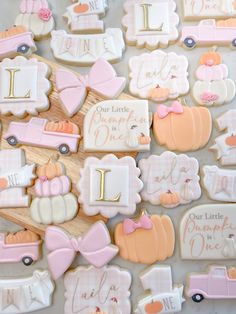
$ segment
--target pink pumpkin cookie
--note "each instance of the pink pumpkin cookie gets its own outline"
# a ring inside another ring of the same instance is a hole
[[[131,157],[125,157],[118,159],[115,155],[109,154],[111,155],[106,155],[101,159],[93,157],[88,157],[85,161],[84,166],[80,171],[81,176],[77,184],[77,188],[80,194],[79,197],[79,202],[82,204],[85,215],[92,216],[99,214],[99,213],[105,217],[110,218],[114,217],[119,213],[126,215],[133,214],[136,210],[136,204],[142,202],[139,193],[143,186],[142,182],[139,178],[140,174],[140,170],[136,166],[135,160]]]
[[[39,40],[46,36],[48,36],[53,29],[54,29],[55,23],[52,13],[47,0],[22,0],[20,6],[20,14],[16,17],[15,24],[24,26],[28,29],[34,34],[35,38]]]
[[[143,297],[139,300],[135,313],[139,314],[158,313],[176,313],[181,312],[182,308],[182,303],[186,301],[183,297],[183,285],[173,285],[172,280],[172,276],[171,267],[167,265],[160,265],[156,266],[153,266],[141,273],[140,278],[144,290],[149,292]]]
[[[199,183],[200,178],[198,174],[199,168],[198,162],[195,158],[191,158],[186,155],[177,155],[171,152],[164,152],[162,155],[158,156],[153,155],[146,159],[141,159],[138,165],[141,171],[141,179],[145,185],[141,192],[141,196],[144,201],[148,201],[155,205],[161,205],[167,208],[172,208],[182,204],[187,204],[201,197],[201,189]]]
[[[54,279],[57,279],[63,275],[71,265],[77,253],[80,253],[89,263],[98,268],[102,267],[110,261],[118,252],[118,248],[111,244],[110,234],[105,224],[101,221],[94,224],[93,225],[86,234],[79,238],[73,237],[64,231],[60,228],[56,227],[47,227],[45,235],[45,243],[47,248],[50,252],[47,257],[50,270]]]
[[[156,112],[153,119],[153,131],[156,141],[161,145],[165,145],[170,150],[185,152],[190,151],[194,151],[199,149],[205,146],[209,140],[211,134],[212,128],[212,120],[210,111],[204,107],[192,107],[184,106],[178,101],[174,101],[172,105],[168,107],[165,105],[159,105]]]
[[[130,79],[131,77],[129,88],[131,93],[136,96],[146,99],[148,98],[154,101],[164,101],[168,99],[174,99],[189,92],[188,71],[188,61],[186,57],[182,55],[178,55],[172,52],[168,53],[158,50],[151,53],[145,53],[141,55],[130,58],[129,62],[130,74]]]
[[[222,63],[222,59],[220,54],[215,51],[215,47],[213,50],[205,53],[201,56],[200,61],[200,65],[197,70],[196,73],[197,80],[193,87],[192,93],[195,100],[199,105],[211,106],[216,105],[221,105],[232,101],[236,93],[236,89],[234,81],[228,78],[228,67]]]
[[[36,196],[33,200],[30,209],[31,217],[36,223],[51,224],[62,223],[69,220],[73,219],[76,215],[78,210],[78,205],[77,200],[74,194],[70,193],[71,187],[71,180],[67,177],[64,165],[60,162],[56,160],[51,160],[46,164],[38,167],[37,172],[38,178],[35,183],[34,187]]]
[[[68,7],[64,16],[72,32],[79,33],[98,33],[103,32],[104,27],[104,23],[99,18],[104,17],[108,8],[108,4],[107,0],[79,0],[78,2]]]
[[[222,131],[227,131],[222,135],[218,136],[215,140],[215,144],[209,149],[211,149],[217,152],[217,160],[219,160],[223,166],[230,165],[235,165],[236,163],[236,110],[234,109],[230,109],[232,110],[229,110],[218,118],[216,120],[217,125],[219,130]]]
[[[124,77],[118,77],[114,69],[107,61],[103,59],[99,59],[92,67],[88,75],[82,76],[78,78],[74,73],[61,69],[57,70],[55,75],[56,77],[56,86],[59,93],[59,98],[62,106],[67,116],[71,117],[79,111],[83,104],[86,98],[89,91],[92,91],[106,98],[110,99],[117,98],[123,90],[125,88],[126,80]]]
[[[74,270],[67,273],[64,280],[66,292],[65,314],[72,314],[76,312],[83,314],[131,314],[130,290],[132,278],[129,272],[116,266],[106,266],[99,269],[90,266],[88,267],[78,267]]]
[[[172,0],[148,0],[144,2],[141,0],[127,0],[124,4],[124,9],[126,14],[123,19],[122,23],[126,30],[126,42],[130,45],[135,45],[140,48],[146,48],[153,50],[159,47],[167,47],[170,42],[175,42],[178,37],[178,32],[177,27],[179,23],[179,18],[176,12],[176,3]]]

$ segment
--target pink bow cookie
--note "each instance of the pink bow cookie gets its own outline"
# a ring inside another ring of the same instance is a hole
[[[88,91],[93,91],[106,98],[111,99],[118,97],[125,87],[126,81],[125,77],[118,77],[115,71],[111,65],[107,61],[103,59],[99,59],[92,67],[88,75],[82,76],[79,78],[73,73],[62,69],[56,70],[56,86],[59,93],[59,98],[61,103],[65,109],[69,117],[73,116],[80,109],[84,102],[87,95]]]
[[[168,107],[164,105],[159,105],[157,109],[157,113],[160,119],[163,119],[168,116],[169,113],[182,114],[184,111],[182,104],[178,101],[174,101],[170,107]]]
[[[111,244],[110,236],[107,228],[105,224],[101,221],[94,224],[87,233],[83,236],[78,238],[72,237],[60,228],[52,226],[46,229],[45,238],[45,243],[47,248],[50,252],[47,257],[49,268],[52,274],[52,276],[55,280],[62,276],[67,270],[69,268],[78,252],[91,264],[95,267],[100,268],[106,264],[117,254],[119,250],[117,246]]]
[[[152,221],[151,220],[148,216],[144,215],[142,215],[139,220],[140,221],[136,222],[129,218],[124,220],[123,225],[123,230],[125,234],[130,234],[137,230],[138,229],[142,228],[148,230],[152,229],[153,225]]]

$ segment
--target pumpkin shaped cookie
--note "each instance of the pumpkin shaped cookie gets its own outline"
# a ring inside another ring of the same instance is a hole
[[[115,239],[115,244],[119,247],[120,256],[125,259],[136,263],[151,264],[157,261],[163,261],[169,257],[171,257],[173,253],[175,244],[175,233],[172,221],[167,215],[160,216],[156,215],[149,216],[145,213],[140,217],[138,221],[135,221],[131,219],[125,219],[123,223],[120,223],[116,226],[114,235]]]
[[[210,112],[207,108],[201,107],[194,107],[182,106],[179,101],[174,101],[170,107],[164,105],[160,105],[157,109],[157,113],[154,113],[153,126],[153,131],[156,141],[161,145],[166,145],[169,150],[185,152],[190,151],[194,151],[199,149],[205,146],[208,142],[211,134],[212,128],[212,120]]]

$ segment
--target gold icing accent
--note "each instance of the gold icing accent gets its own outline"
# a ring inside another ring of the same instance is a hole
[[[144,28],[140,30],[143,31],[155,31],[162,32],[163,30],[164,23],[163,23],[157,28],[151,28],[149,24],[149,8],[153,5],[151,4],[140,4],[140,5],[143,9],[144,24]]]
[[[15,75],[16,73],[22,71],[19,69],[5,69],[10,75],[10,83],[9,92],[8,96],[4,97],[4,99],[29,99],[31,96],[31,91],[29,90],[26,94],[25,96],[15,96]]]
[[[113,199],[106,199],[105,192],[105,181],[106,173],[111,172],[111,170],[109,169],[96,169],[97,173],[98,171],[100,175],[100,195],[98,199],[95,201],[106,202],[119,202],[121,197],[121,193],[120,193]]]

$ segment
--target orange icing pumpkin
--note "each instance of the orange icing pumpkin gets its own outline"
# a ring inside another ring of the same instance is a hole
[[[23,33],[27,32],[28,30],[23,26],[15,26],[13,27],[8,29],[8,30],[0,32],[0,39],[4,39],[10,37]]]
[[[78,4],[78,5],[74,7],[74,12],[77,13],[84,13],[88,11],[89,9],[89,5],[85,3],[86,4]]]
[[[169,150],[175,150],[183,152],[197,150],[205,146],[209,140],[211,134],[212,126],[212,121],[210,112],[207,108],[203,107],[191,107],[183,106],[184,111],[180,115],[172,112],[168,114],[165,118],[160,118],[157,112],[154,114],[153,125],[153,131],[156,141],[161,145],[166,145]]]
[[[46,180],[50,180],[56,177],[59,177],[65,174],[65,166],[60,162],[56,160],[51,159],[45,164],[41,166],[38,166],[36,173],[39,178],[45,178]]]
[[[149,93],[148,97],[154,100],[159,101],[160,101],[168,99],[170,92],[171,91],[167,88],[162,88],[158,85],[157,87],[150,90]]]
[[[163,308],[163,306],[161,302],[157,301],[156,302],[152,302],[148,304],[145,306],[145,310],[147,314],[157,314],[161,312]]]
[[[217,27],[236,27],[236,18],[229,18],[231,19],[224,20],[220,20],[216,22]]]
[[[32,243],[36,242],[40,240],[40,237],[36,234],[33,232],[29,230],[25,230],[17,232],[13,234],[10,234],[12,233],[6,235],[5,239],[5,243],[8,244],[15,244],[20,243],[18,244],[25,243]]]
[[[227,137],[225,141],[227,145],[232,147],[236,147],[236,135],[234,135],[232,134],[231,136]]]
[[[160,196],[160,204],[164,206],[169,206],[178,205],[180,201],[180,197],[179,197],[178,193],[172,192],[169,190],[165,193],[162,193]]]
[[[119,252],[121,257],[127,260],[138,263],[149,264],[155,263],[157,261],[163,261],[169,257],[173,255],[175,243],[175,233],[172,221],[167,215],[160,216],[158,215],[152,215],[150,218],[153,224],[152,228],[148,230],[143,228],[136,229],[133,233],[127,234],[124,231],[123,225],[124,224],[120,223],[116,226],[114,235],[115,239],[115,243],[119,248]]]
[[[200,60],[200,64],[209,66],[218,65],[222,63],[222,56],[218,53],[216,51],[214,47],[213,50],[205,53],[201,56]]]
[[[65,133],[70,134],[77,134],[79,133],[79,129],[77,125],[69,121],[50,121],[52,122],[48,122],[46,126],[46,131],[51,132]]]

